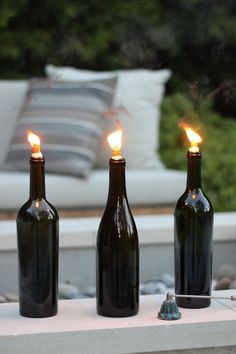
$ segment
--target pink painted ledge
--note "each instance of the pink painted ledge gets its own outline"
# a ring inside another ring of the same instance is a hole
[[[216,348],[216,353],[226,353],[226,348],[236,351],[236,302],[224,300],[213,300],[210,308],[194,310],[181,309],[182,319],[175,321],[162,321],[157,318],[157,313],[166,295],[140,296],[140,311],[137,316],[126,318],[107,318],[96,315],[95,299],[64,300],[59,302],[59,311],[57,316],[43,319],[32,319],[21,317],[18,312],[18,303],[0,304],[0,354],[43,354],[47,353],[54,354],[72,354],[85,353],[89,354],[124,353],[159,353],[163,351],[171,351],[189,349],[193,350],[199,348]],[[236,295],[236,290],[213,292],[224,296]]]

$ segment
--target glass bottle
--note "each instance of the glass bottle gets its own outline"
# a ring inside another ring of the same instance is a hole
[[[36,158],[30,157],[30,195],[29,200],[20,208],[17,217],[18,265],[19,287],[19,297],[20,315],[28,317],[47,317],[57,315],[58,281],[58,215],[56,210],[45,198],[45,175],[44,168],[45,162],[44,158]]]
[[[201,152],[189,152],[187,155],[188,164],[187,171],[187,186],[185,192],[179,199],[176,206],[174,215],[175,223],[175,237],[174,241],[175,261],[175,290],[176,294],[193,295],[211,295],[212,271],[212,244],[213,222],[213,209],[211,203],[201,189]],[[186,308],[203,308],[210,306],[210,299],[184,298],[176,298],[176,302],[178,306]]]
[[[97,314],[110,317],[119,317],[132,316],[137,314],[139,306],[139,247],[137,230],[129,205],[126,194],[125,175],[125,159],[121,158],[116,160],[111,158],[109,163],[110,167],[109,176],[109,190],[107,202],[105,210],[99,226],[97,238],[96,262],[97,270],[96,274],[97,286]]]

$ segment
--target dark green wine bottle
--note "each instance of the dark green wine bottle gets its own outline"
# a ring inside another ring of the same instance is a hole
[[[47,317],[57,315],[58,281],[58,217],[57,212],[53,206],[45,199],[45,178],[44,167],[45,163],[44,158],[34,158],[30,157],[30,199],[20,208],[17,217],[18,264],[19,286],[19,297],[20,315],[28,317]]]
[[[174,242],[175,258],[175,290],[176,294],[193,295],[211,295],[212,271],[212,244],[213,222],[213,209],[211,203],[201,189],[201,156],[200,152],[188,152],[187,157],[188,162],[187,175],[187,189],[177,202],[174,215],[175,223],[175,238]],[[210,306],[210,299],[190,298],[176,298],[177,305],[186,308],[202,308]]]
[[[96,262],[97,270],[96,276],[97,286],[97,314],[110,317],[119,317],[132,316],[137,314],[139,306],[139,247],[137,230],[129,205],[126,194],[125,175],[125,160],[121,158],[117,160],[110,159],[109,186],[108,198],[105,210],[99,226],[97,238]]]

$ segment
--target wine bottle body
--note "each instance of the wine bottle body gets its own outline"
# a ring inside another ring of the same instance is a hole
[[[120,208],[117,212],[117,209],[108,207],[104,214],[99,227],[97,241],[97,311],[100,315],[112,317],[121,317],[132,316],[137,314],[139,306],[139,250],[137,230],[132,216],[128,208]]]
[[[211,295],[212,271],[212,255],[213,249],[212,245],[213,223],[213,210],[209,201],[200,189],[195,189],[190,191],[186,191],[177,203],[174,216],[175,222],[175,238],[174,242],[175,256],[175,290],[176,294],[193,295]],[[200,308],[207,307],[211,304],[209,299],[185,298],[176,298],[177,306],[189,308]]]
[[[18,254],[19,301],[20,309],[20,314],[27,317],[47,317],[56,315],[57,311],[58,281],[58,216],[56,210],[44,199],[30,200],[19,210],[17,217],[17,232]]]

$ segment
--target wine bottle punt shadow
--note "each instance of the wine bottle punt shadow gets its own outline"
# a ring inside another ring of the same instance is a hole
[[[126,193],[125,178],[125,159],[121,158],[116,160],[111,158],[109,163],[110,167],[109,172],[109,190],[107,202],[104,213],[99,226],[97,237],[96,262],[97,296],[97,314],[110,317],[119,317],[132,316],[137,314],[139,307],[139,247],[137,230],[129,205]]]
[[[179,199],[176,205],[174,216],[175,223],[174,228],[175,282],[175,290],[176,294],[191,295],[211,295],[212,273],[212,244],[213,222],[213,209],[209,200],[203,192],[201,186],[201,154],[198,150],[193,152],[189,151],[187,155],[188,164],[187,171],[187,184],[185,192]],[[190,308],[203,308],[210,306],[210,299],[184,298],[176,298],[176,302],[179,307]]]
[[[56,315],[58,306],[58,215],[56,209],[46,200],[45,193],[45,176],[44,169],[45,161],[42,155],[35,158],[32,153],[30,160],[30,194],[29,199],[20,209],[17,216],[18,267],[19,291],[19,299],[20,315],[35,318],[48,317]]]

